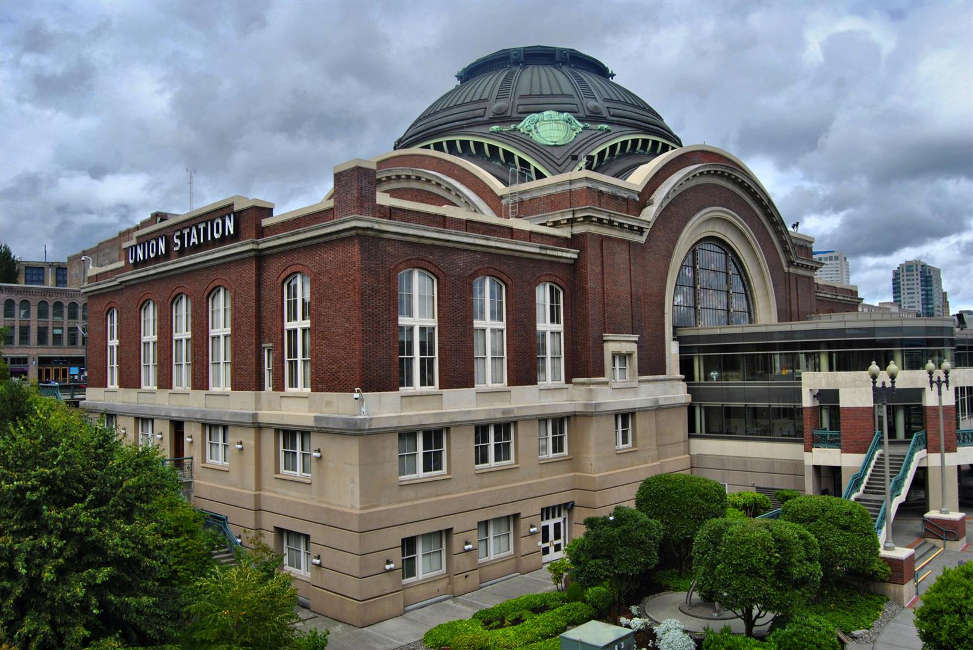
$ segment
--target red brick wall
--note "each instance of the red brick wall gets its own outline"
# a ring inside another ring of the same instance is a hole
[[[940,453],[939,423],[938,406],[924,406],[925,425],[927,436],[927,449],[929,453]],[[956,420],[955,406],[943,406],[943,429],[946,451],[954,453],[957,449]]]
[[[924,517],[931,521],[940,527],[955,532],[955,540],[962,540],[966,535],[966,518],[964,517],[957,519],[938,518],[935,514]],[[929,537],[936,537],[933,533],[926,536]]]
[[[841,433],[841,448],[843,453],[865,453],[873,440],[875,428],[873,407],[840,407]]]
[[[913,580],[915,569],[915,556],[914,553],[903,559],[884,557],[880,558],[889,565],[891,571],[890,576],[887,582],[893,584],[905,584]]]
[[[819,413],[817,408],[812,406],[810,407],[805,406],[802,410],[804,433],[804,451],[811,451],[813,448],[813,433],[814,429],[818,428],[819,422]]]
[[[398,167],[410,167],[429,170],[441,173],[455,180],[469,189],[486,202],[497,215],[502,215],[502,210],[500,200],[494,189],[475,174],[468,171],[460,165],[431,155],[409,154],[392,156],[378,163],[378,169],[386,169]]]

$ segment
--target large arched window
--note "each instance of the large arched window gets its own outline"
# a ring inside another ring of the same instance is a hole
[[[705,240],[696,244],[683,260],[677,277],[673,300],[673,327],[705,327],[751,323],[753,318],[747,282],[742,272],[742,266],[734,254],[722,244],[712,240]]]
[[[74,302],[68,303],[67,316],[69,320],[78,320],[78,304]]]
[[[172,389],[187,389],[191,387],[191,305],[189,297],[180,293],[172,303],[172,326],[173,360]]]
[[[47,302],[43,300],[38,302],[37,307],[37,320],[49,320],[49,306]]]
[[[538,383],[558,383],[563,382],[563,296],[561,289],[553,283],[542,283],[536,287],[536,311],[537,377]]]
[[[502,385],[505,381],[505,367],[504,286],[497,278],[482,276],[474,280],[473,287],[474,367],[476,385]]]
[[[229,291],[223,287],[218,287],[209,296],[209,350],[210,354],[209,363],[210,367],[209,380],[209,389],[230,390],[231,350],[231,304]]]
[[[12,299],[7,299],[4,304],[4,313],[3,311],[4,318],[8,318],[12,319],[15,318],[16,308],[16,302]]]
[[[52,312],[52,319],[57,320],[64,320],[64,307],[62,302],[57,301],[53,303]]]
[[[284,285],[285,385],[285,390],[310,390],[310,310],[309,277],[301,272],[288,277]]]
[[[399,388],[431,388],[436,386],[437,378],[436,349],[436,282],[434,277],[427,272],[419,269],[408,269],[398,273],[398,330],[399,352]]]
[[[157,385],[157,313],[156,304],[151,300],[147,300],[141,310],[141,387],[145,389],[154,389]]]
[[[106,313],[107,368],[106,379],[106,387],[111,388],[118,388],[118,349],[117,310],[113,308]]]
[[[20,319],[29,319],[31,314],[31,306],[29,300],[21,300],[19,304],[19,315]]]

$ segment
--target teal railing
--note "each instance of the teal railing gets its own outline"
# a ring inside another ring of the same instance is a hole
[[[892,480],[889,487],[889,500],[891,504],[894,500],[902,494],[903,490],[907,488],[906,481],[910,479],[910,469],[913,464],[915,455],[921,450],[926,449],[926,431],[921,431],[914,434],[900,469],[896,476]],[[886,514],[885,502],[881,506],[875,522],[875,529],[877,534],[881,537],[882,529],[884,525]]]
[[[781,512],[781,508],[777,508],[756,517],[756,519],[779,519]]]
[[[824,429],[814,429],[812,436],[812,446],[816,448],[833,448],[840,449],[841,445],[841,436],[840,431],[835,431]]]
[[[973,429],[968,429],[964,430],[957,430],[957,446],[973,446]]]
[[[205,515],[204,526],[214,530],[226,539],[228,547],[233,550],[240,545],[240,542],[232,532],[228,525],[228,518],[224,515],[204,510],[200,510]]]
[[[850,478],[843,495],[843,499],[851,499],[853,495],[860,491],[870,468],[874,461],[879,448],[881,444],[882,436],[880,431],[876,431],[871,443],[862,462],[860,469]]]

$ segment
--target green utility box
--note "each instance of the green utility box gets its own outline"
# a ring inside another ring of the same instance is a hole
[[[593,620],[560,634],[560,650],[635,650],[634,630]]]

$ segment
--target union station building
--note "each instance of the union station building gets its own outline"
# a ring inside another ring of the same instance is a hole
[[[743,161],[713,146],[684,144],[652,107],[619,84],[604,64],[576,50],[536,46],[498,51],[460,70],[458,84],[430,105],[383,156],[336,166],[332,191],[315,204],[277,215],[270,202],[236,195],[184,214],[157,213],[84,253],[94,260],[85,288],[89,318],[87,407],[140,443],[158,445],[168,457],[190,459],[194,505],[225,516],[234,532],[258,531],[280,551],[312,609],[359,626],[383,620],[430,599],[460,594],[560,557],[586,517],[631,504],[644,478],[662,472],[690,472],[718,479],[731,491],[756,487],[839,493],[865,459],[874,431],[868,363],[899,363],[899,402],[890,406],[890,435],[905,444],[928,426],[929,442],[910,479],[928,508],[940,504],[936,396],[925,387],[927,359],[953,361],[952,388],[944,395],[949,505],[958,509],[959,465],[970,462],[970,339],[948,319],[910,319],[859,313],[856,288],[815,282],[812,238],[789,227],[764,187]]]

